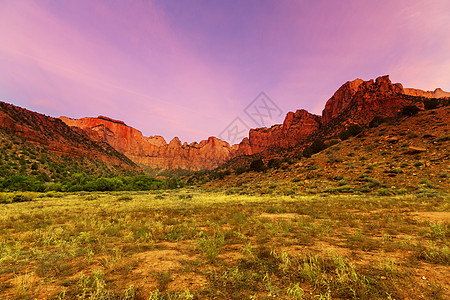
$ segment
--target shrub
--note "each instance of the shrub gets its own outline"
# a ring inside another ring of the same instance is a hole
[[[87,195],[85,198],[85,200],[90,201],[95,200],[99,198],[99,195],[95,194],[89,194],[91,195]]]
[[[345,140],[352,136],[355,136],[362,132],[363,128],[357,124],[353,124],[346,130],[339,133],[339,137],[341,140]]]
[[[377,127],[386,121],[386,119],[380,116],[376,116],[370,121],[369,126],[370,128],[374,128]]]
[[[308,147],[304,149],[303,154],[303,156],[307,157],[311,157],[314,154],[318,153],[323,150],[327,148],[326,144],[321,140],[319,139],[317,139]]]
[[[16,194],[12,197],[12,201],[15,202],[21,202],[32,201],[36,196],[35,194],[31,193],[19,193],[21,194]]]
[[[266,167],[264,163],[261,159],[255,159],[257,160],[253,160],[250,165],[250,169],[254,171],[261,172],[259,171],[263,171],[267,168]]]
[[[268,167],[271,168],[275,168],[275,169],[280,167],[281,165],[281,161],[278,159],[270,159],[268,163]]]
[[[438,108],[437,107],[439,103],[439,100],[435,98],[430,98],[432,99],[426,99],[423,101],[424,105],[424,107],[426,110]]]
[[[406,116],[413,116],[417,114],[420,110],[417,106],[411,105],[406,105],[408,106],[404,106],[401,110],[401,115]]]
[[[121,201],[131,201],[133,198],[129,195],[123,195],[117,198],[119,199],[116,200]]]
[[[244,173],[247,172],[247,168],[245,167],[237,167],[234,171],[236,175],[239,175]]]
[[[377,194],[380,196],[390,196],[395,195],[395,193],[392,189],[386,188],[380,188],[379,190],[378,188]]]
[[[171,189],[176,189],[178,186],[178,182],[176,178],[170,178],[170,179],[166,181],[166,188]]]

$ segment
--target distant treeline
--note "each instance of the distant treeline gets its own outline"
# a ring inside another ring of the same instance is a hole
[[[53,191],[66,192],[89,191],[139,191],[146,190],[169,189],[173,189],[184,186],[184,183],[176,178],[164,179],[158,179],[144,175],[139,175],[127,177],[123,177],[119,176],[110,178],[102,177],[87,176],[81,173],[77,173],[59,182],[50,182],[26,175],[14,175],[4,178],[0,178],[0,191],[4,192],[13,191],[27,191],[42,192]]]

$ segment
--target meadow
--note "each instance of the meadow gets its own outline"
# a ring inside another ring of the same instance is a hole
[[[325,193],[310,195],[265,195],[231,194],[225,191],[186,187],[178,190],[135,192],[21,193],[2,193],[1,198],[15,197],[24,201],[0,204],[0,295],[6,299],[366,299],[450,299],[450,265],[449,232],[450,200],[446,192],[430,196],[407,194],[387,196],[377,195],[332,195]]]

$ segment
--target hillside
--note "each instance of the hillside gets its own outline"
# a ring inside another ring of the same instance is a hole
[[[247,169],[238,168],[233,171],[232,166],[209,174],[209,178],[223,178],[205,184],[207,188],[225,188],[230,193],[290,194],[327,193],[344,193],[355,194],[372,193],[384,195],[392,195],[400,193],[418,193],[431,194],[449,190],[449,155],[450,127],[448,121],[450,106],[422,111],[413,116],[406,116],[387,121],[374,128],[366,128],[360,133],[343,141],[333,140],[333,145],[308,158],[304,157],[302,148],[290,149],[282,161],[264,159],[265,164],[275,166],[262,172],[257,172]],[[197,174],[191,177],[191,181],[201,178],[208,178],[206,174]],[[255,158],[247,157],[246,165]]]
[[[0,101],[0,189],[13,190],[60,190],[63,182],[67,185],[72,182],[80,184],[81,181],[87,181],[87,176],[92,176],[92,178],[135,175],[141,172],[140,168],[122,154],[113,149],[110,145],[93,141],[82,131],[75,131],[59,120],[12,105]]]
[[[58,119],[24,109],[4,102],[0,102],[0,128],[21,138],[34,144],[41,146],[55,154],[66,155],[74,157],[86,157],[103,161],[130,170],[138,170],[137,166],[125,156],[117,151],[106,143],[100,143],[92,140],[82,131],[74,130]]]

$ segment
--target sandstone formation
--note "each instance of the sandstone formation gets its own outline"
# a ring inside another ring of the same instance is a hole
[[[159,169],[178,169],[195,170],[211,169],[216,167],[223,163],[233,156],[236,151],[232,149],[228,143],[214,137],[211,137],[198,143],[184,144],[176,137],[167,144],[163,137],[159,136],[144,137],[141,132],[127,125],[123,122],[100,116],[96,118],[71,119],[66,117],[59,117],[63,122],[70,126],[80,128],[87,132],[92,139],[108,143],[118,151],[125,154],[129,158],[137,164]]]
[[[385,117],[392,117],[398,114],[402,107],[406,105],[414,104],[413,100],[404,96],[404,91],[402,85],[398,83],[393,84],[390,80],[388,75],[376,78],[376,80],[362,81],[358,79],[352,82],[348,82],[339,88],[337,92],[328,100],[322,114],[323,126],[327,128],[329,133],[335,133],[351,124],[368,125],[371,120],[376,116]]]
[[[340,114],[347,108],[354,96],[358,90],[359,86],[364,82],[362,79],[355,79],[355,80],[347,82],[338,89],[332,97],[328,100],[322,113],[322,118],[323,124],[327,124],[331,120],[335,118]]]
[[[168,143],[160,136],[144,137],[140,131],[128,126],[124,122],[101,116],[94,118],[71,119],[64,117],[59,118],[68,125],[86,132],[92,139],[108,143],[118,151],[123,153],[135,163],[153,168],[168,169],[180,169],[195,170],[212,169],[235,157],[260,153],[270,149],[294,147],[306,141],[311,141],[315,135],[328,136],[333,136],[352,124],[367,125],[375,116],[386,117],[396,116],[403,106],[411,104],[415,97],[404,97],[412,93],[412,89],[404,89],[400,83],[393,84],[387,75],[373,80],[365,81],[361,79],[357,79],[347,82],[341,86],[327,102],[321,116],[314,115],[304,110],[288,113],[283,123],[267,127],[251,129],[248,138],[244,138],[239,144],[231,146],[227,143],[214,137],[209,138],[198,143],[194,142],[190,144],[183,143],[176,137]],[[438,88],[432,95],[446,93]],[[415,96],[419,95],[419,90],[414,90]]]
[[[249,143],[252,153],[258,153],[268,149],[277,147],[288,148],[296,145],[304,141],[320,128],[321,124],[321,117],[316,115],[311,114],[305,110],[298,110],[294,113],[290,112],[287,114],[283,124],[274,125],[269,128],[264,127],[264,128],[251,129],[249,133]]]

